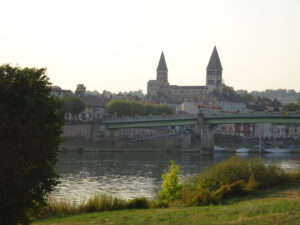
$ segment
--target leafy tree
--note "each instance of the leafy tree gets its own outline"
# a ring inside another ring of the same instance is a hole
[[[130,115],[136,115],[134,114],[143,115],[145,114],[145,108],[143,104],[133,101],[131,101],[130,104],[131,108],[130,106],[131,110]]]
[[[162,189],[159,193],[159,198],[163,200],[174,200],[178,198],[180,194],[180,190],[182,189],[182,184],[179,183],[179,180],[180,166],[175,164],[175,163],[172,159],[171,164],[168,172],[162,175],[163,181],[162,185]]]
[[[156,107],[152,104],[146,104],[144,105],[145,109],[145,114],[147,114],[150,115],[148,114],[154,115],[158,114],[157,111],[157,107]]]
[[[85,96],[86,90],[86,86],[85,88],[84,84],[78,84],[76,90],[75,91],[75,95],[80,96],[78,97],[82,97]]]
[[[133,116],[137,114],[140,115],[150,115],[148,114],[156,115],[160,115],[164,113],[166,114],[170,114],[172,113],[172,109],[168,106],[164,104],[155,105],[153,104],[144,104],[136,101],[120,100],[112,100],[107,104],[107,108],[110,114],[120,116]]]
[[[294,103],[289,103],[291,104],[288,104],[284,107],[289,111],[295,111],[299,109],[300,109],[300,106],[298,104]]]
[[[70,113],[73,117],[74,118],[78,117],[78,114],[84,111],[85,107],[85,104],[82,99],[77,96],[71,96],[63,99],[63,101],[61,109],[64,113]]]
[[[62,129],[63,118],[59,111],[60,103],[56,98],[50,95],[50,85],[44,69],[11,67],[10,65],[1,65],[0,70],[0,160],[0,224],[10,225],[19,224],[29,224],[34,212],[45,202],[45,198],[57,183],[57,175],[54,167],[57,159],[58,149],[60,142],[60,134]]]
[[[156,109],[157,113],[158,114],[170,114],[172,113],[172,109],[166,105],[164,104],[160,104],[156,106],[157,110]]]

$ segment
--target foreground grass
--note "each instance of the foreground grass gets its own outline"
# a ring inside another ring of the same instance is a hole
[[[37,221],[33,224],[50,225],[77,225],[116,224],[120,225],[155,224],[155,225],[164,224],[180,225],[185,224],[191,225],[202,224],[208,225],[227,224],[248,224],[263,225],[289,224],[293,225],[300,224],[300,186],[298,185],[291,188],[287,188],[279,190],[273,190],[268,192],[259,198],[245,199],[241,201],[232,200],[230,204],[225,205],[177,208],[138,210],[125,210],[96,213],[90,213],[67,217],[59,218],[51,218]]]

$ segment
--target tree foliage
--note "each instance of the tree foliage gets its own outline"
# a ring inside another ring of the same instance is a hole
[[[286,105],[285,104],[285,109],[289,111],[295,111],[300,109],[300,105],[295,103],[290,103]]]
[[[4,65],[0,67],[0,158],[0,224],[10,225],[13,224],[28,224],[32,218],[33,213],[40,205],[45,203],[45,197],[53,188],[57,183],[57,175],[54,167],[56,162],[60,138],[61,129],[63,121],[61,113],[59,111],[60,104],[56,98],[49,95],[50,91],[48,79],[45,73],[45,69],[10,67],[10,65]]]
[[[168,172],[162,175],[163,181],[162,185],[162,189],[159,193],[159,198],[162,200],[166,200],[168,201],[178,199],[180,195],[180,193],[182,186],[179,182],[180,165],[177,165],[172,159],[170,167]]]
[[[168,106],[164,104],[155,104],[157,105],[151,104],[144,104],[136,101],[118,100],[112,100],[107,104],[107,108],[110,114],[114,115],[115,114],[118,116],[134,116],[138,114],[139,115],[145,116],[150,114],[153,115],[170,114],[172,113],[172,109]]]
[[[73,117],[73,118],[77,117],[79,113],[83,112],[85,108],[85,104],[81,98],[77,96],[69,96],[71,97],[67,97],[62,100],[62,104],[61,109],[63,113],[70,113]]]
[[[75,95],[80,96],[78,97],[82,97],[85,96],[86,90],[86,86],[85,88],[84,84],[78,84],[76,90],[75,91]]]

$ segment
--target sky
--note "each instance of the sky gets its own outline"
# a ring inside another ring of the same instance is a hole
[[[245,89],[249,91],[282,88],[300,90],[300,0],[294,0],[125,0],[1,0],[0,27],[0,64],[8,64],[24,67],[45,67],[51,82],[61,88],[75,90],[77,84],[83,83],[90,90],[102,91],[107,90],[115,92],[141,89],[146,93],[148,80],[156,79],[156,70],[161,52],[164,51],[169,73],[169,83],[173,85],[205,85],[206,68],[214,46],[217,47],[223,68],[223,79],[226,85],[239,89]]]

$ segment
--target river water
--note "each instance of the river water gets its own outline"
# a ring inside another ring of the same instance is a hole
[[[193,152],[186,153],[176,152],[84,152],[80,153],[74,152],[60,153],[57,167],[61,182],[51,196],[57,199],[66,199],[77,202],[85,200],[95,194],[102,193],[109,193],[114,196],[129,199],[139,196],[143,196],[153,198],[159,190],[162,182],[161,175],[167,171],[170,160],[175,160],[175,162],[181,166],[181,175],[183,179],[187,178],[198,173],[207,167],[214,163],[227,159],[236,154],[216,154],[212,157],[206,156],[201,156],[199,153]],[[300,170],[300,154],[271,154],[262,155],[254,154],[241,154],[242,157],[260,157],[267,161],[271,161],[276,163],[285,170]]]

